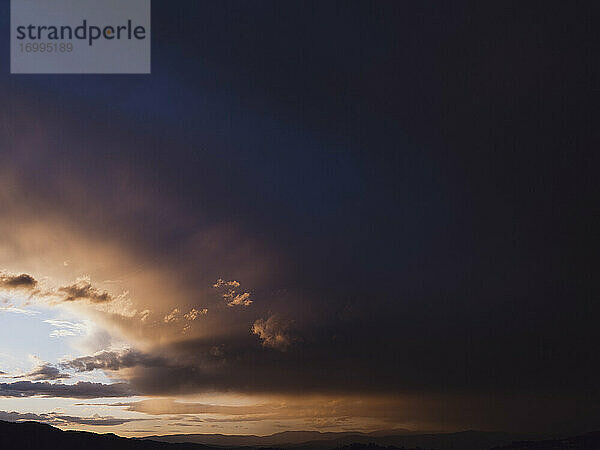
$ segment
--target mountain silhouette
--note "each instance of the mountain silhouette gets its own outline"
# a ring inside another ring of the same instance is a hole
[[[46,424],[35,422],[23,422],[17,423],[0,421],[0,449],[31,450],[160,450],[209,450],[217,448],[198,444],[172,444],[160,442],[132,439],[120,437],[113,434],[101,434],[79,431],[63,431]]]
[[[568,438],[537,440],[525,440],[511,439],[523,435],[471,431],[458,433],[423,434],[409,433],[387,436],[381,432],[369,433],[324,433],[303,431],[278,433],[269,436],[187,435],[153,436],[142,438],[124,438],[111,433],[106,434],[78,431],[64,431],[49,425],[37,422],[10,422],[0,421],[0,449],[38,450],[213,450],[226,448],[251,449],[284,449],[381,450],[567,450],[600,450],[600,432],[596,432]],[[201,442],[213,442],[213,445],[206,445]]]
[[[80,431],[63,431],[50,425],[37,422],[12,422],[0,421],[0,449],[37,450],[168,450],[214,450],[226,448],[255,449],[276,449],[281,447],[274,446],[270,447],[256,446],[209,446],[192,443],[178,443],[160,442],[149,439],[124,438],[111,433],[103,434]],[[369,444],[355,444],[343,447],[354,450],[427,450],[425,449],[408,449],[391,446],[384,447],[371,443]],[[297,438],[293,432],[289,435]]]
[[[505,446],[496,448],[491,450],[567,450],[600,450],[600,432],[595,432],[569,438],[537,441],[526,441],[518,442]]]
[[[149,436],[145,438],[163,442],[178,443],[194,443],[225,447],[251,446],[256,447],[281,447],[299,450],[310,450],[314,449],[327,450],[342,448],[355,444],[369,445],[373,444],[383,447],[393,446],[399,448],[430,448],[442,450],[486,450],[519,441],[547,438],[549,437],[529,434],[470,431],[451,433],[417,433],[406,430],[390,430],[369,433],[351,432],[328,432],[324,433],[312,431],[288,431],[267,436],[208,434],[185,434],[158,436]]]

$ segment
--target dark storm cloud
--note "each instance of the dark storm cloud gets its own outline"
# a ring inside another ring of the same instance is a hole
[[[44,413],[40,414],[0,411],[0,420],[12,422],[27,421],[36,421],[56,425],[80,425],[103,426],[116,426],[136,421],[144,419],[129,419],[117,418],[109,416],[105,417],[98,416],[90,417],[82,417],[65,415],[58,413]]]
[[[443,337],[436,335],[433,327],[412,316],[382,320],[377,323],[366,323],[362,317],[343,321],[328,320],[329,328],[319,326],[301,328],[302,339],[297,339],[284,352],[264,347],[259,339],[248,330],[244,336],[192,339],[158,347],[146,353],[133,350],[122,352],[105,352],[64,362],[64,366],[78,371],[103,370],[117,370],[142,395],[184,395],[192,392],[233,391],[249,393],[293,394],[326,393],[349,395],[360,393],[380,394],[387,393],[401,394],[411,392],[481,393],[500,390],[519,395],[552,393],[557,396],[566,395],[590,399],[599,397],[595,378],[591,376],[581,377],[572,383],[567,383],[572,370],[580,371],[593,366],[593,354],[583,358],[567,346],[555,343],[550,355],[538,351],[539,336],[532,329],[529,335],[514,336],[514,345],[505,350],[505,336],[492,336],[474,341],[468,335],[456,337],[442,329]],[[565,365],[556,366],[553,359],[558,356]],[[443,378],[438,372],[440,367],[444,367]],[[440,345],[440,339],[446,339],[445,346]],[[387,330],[394,330],[393,339]],[[463,358],[465,353],[471,355],[470,359]]]
[[[26,274],[15,275],[0,273],[0,288],[13,289],[24,289],[31,290],[35,288],[38,284],[37,280],[30,275]]]
[[[47,380],[47,381],[63,379],[70,378],[69,374],[61,372],[58,368],[51,364],[46,363],[37,367],[30,372],[26,374],[11,377],[16,379],[23,378],[33,381],[42,381]]]
[[[178,5],[156,4],[162,27],[156,33],[158,42],[176,41],[191,57],[179,61],[167,46],[156,49],[156,69],[151,77],[91,78],[16,78],[0,73],[0,114],[3,124],[0,143],[10,162],[1,169],[20,180],[6,198],[27,198],[36,219],[41,211],[64,215],[91,234],[175,269],[173,280],[195,292],[218,279],[251,281],[253,306],[215,314],[215,338],[173,344],[171,362],[147,367],[135,358],[128,363],[133,383],[147,394],[213,389],[271,392],[340,391],[487,392],[492,399],[507,393],[534,392],[545,398],[573,395],[584,408],[597,404],[598,341],[597,224],[597,154],[591,138],[595,132],[587,111],[595,109],[589,91],[589,13],[582,8],[530,4],[509,6],[487,3],[357,2],[344,9],[332,2],[287,5],[181,1]],[[260,345],[278,333],[266,330],[269,316],[287,313],[297,321],[303,340],[280,353]],[[105,292],[74,286],[63,291],[65,298],[103,303],[110,299]],[[123,367],[119,358],[92,359],[79,362],[80,367]],[[267,248],[275,257],[260,261]],[[259,319],[256,337],[248,330]],[[477,407],[493,411],[494,401]],[[229,226],[240,234],[222,232]]]
[[[28,397],[39,396],[44,397],[79,398],[83,399],[109,397],[127,397],[135,395],[130,386],[124,383],[106,384],[86,382],[78,382],[72,385],[62,384],[53,384],[46,382],[19,381],[12,383],[0,383],[0,397]]]

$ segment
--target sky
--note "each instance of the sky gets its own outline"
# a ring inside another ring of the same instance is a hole
[[[592,6],[512,2],[274,2],[177,0],[152,2],[152,75],[9,75],[9,39],[0,44],[0,420],[40,420],[59,427],[134,436],[177,433],[267,434],[285,430],[368,431],[400,428],[415,431],[497,430],[512,431],[589,431],[600,427],[598,376],[598,259],[597,133],[592,124],[594,73],[590,63]],[[0,34],[9,36],[9,1],[0,2]]]

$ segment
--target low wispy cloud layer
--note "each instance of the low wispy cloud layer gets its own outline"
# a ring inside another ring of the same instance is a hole
[[[54,384],[46,382],[19,381],[12,383],[0,383],[0,397],[32,397],[36,396],[45,397],[77,398],[86,399],[92,398],[125,397],[130,397],[136,395],[128,384],[124,383],[105,384],[88,382],[78,382],[74,384]]]
[[[5,304],[0,306],[0,312],[7,312],[11,313],[24,315],[28,316],[32,316],[40,314],[39,311],[37,311],[29,309],[20,308],[15,306],[11,303],[7,303]]]
[[[46,320],[43,322],[49,324],[56,328],[48,335],[51,337],[80,336],[86,333],[87,328],[84,324],[80,323],[74,323],[69,321],[50,319]]]
[[[42,414],[0,411],[0,420],[11,422],[28,421],[36,421],[51,424],[56,426],[67,425],[79,425],[102,426],[116,426],[131,422],[143,420],[145,419],[137,419],[117,418],[110,416],[101,416],[95,415],[92,417],[80,417],[51,412],[52,413],[40,413]]]

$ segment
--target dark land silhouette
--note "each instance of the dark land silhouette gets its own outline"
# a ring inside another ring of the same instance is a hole
[[[213,434],[186,434],[159,436],[149,436],[145,438],[158,441],[176,443],[192,442],[207,445],[234,447],[246,446],[259,447],[291,448],[299,450],[330,449],[344,448],[353,444],[367,445],[374,444],[384,447],[391,446],[397,448],[420,448],[446,450],[487,450],[517,441],[540,439],[549,437],[531,434],[471,431],[452,433],[417,433],[404,430],[389,430],[369,433],[351,432],[329,432],[325,433],[304,431],[289,431],[266,436],[229,435]]]
[[[23,422],[17,423],[0,421],[0,449],[7,450],[97,450],[116,450],[120,449],[129,450],[207,450],[215,448],[198,444],[172,444],[161,442],[132,439],[120,437],[113,434],[101,434],[78,431],[63,431],[46,424],[35,422]]]
[[[0,421],[0,449],[37,450],[55,449],[66,450],[120,450],[203,450],[228,448],[251,449],[327,449],[362,450],[366,449],[411,450],[555,450],[571,449],[584,450],[600,450],[600,431],[572,437],[557,439],[518,440],[506,441],[522,435],[504,433],[492,433],[472,431],[457,433],[423,434],[407,433],[403,435],[387,435],[383,432],[369,433],[326,433],[299,431],[278,433],[270,436],[187,435],[151,436],[144,438],[123,438],[111,433],[101,434],[79,431],[63,431],[50,425],[36,422],[21,422],[17,423]],[[219,444],[207,445],[198,442],[202,440]],[[505,441],[500,445],[487,445],[493,441],[498,442]]]
[[[493,449],[491,450],[564,450],[568,449],[587,450],[600,450],[600,432],[594,432],[578,436],[561,439],[534,441],[530,441],[516,442],[510,445]]]

